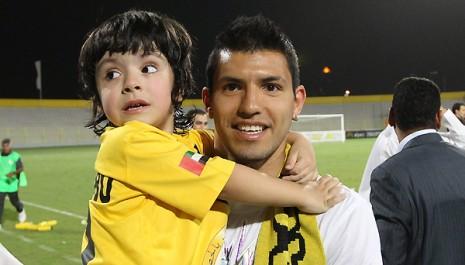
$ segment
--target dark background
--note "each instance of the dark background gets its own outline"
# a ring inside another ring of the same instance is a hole
[[[465,0],[344,0],[337,1],[249,0],[183,1],[179,0],[123,1],[84,0],[80,1],[33,1],[1,0],[0,5],[0,29],[2,58],[0,98],[39,98],[39,93],[35,86],[36,72],[34,66],[34,60],[42,60],[42,74],[43,98],[58,99],[79,98],[79,86],[77,82],[77,59],[85,34],[110,15],[133,8],[141,8],[159,11],[179,20],[196,39],[196,49],[194,61],[194,72],[199,86],[205,85],[203,73],[207,56],[213,44],[214,36],[230,21],[238,15],[254,15],[260,13],[276,21],[292,39],[300,57],[302,82],[310,96],[325,96],[342,95],[347,88],[353,95],[376,94],[388,94],[396,82],[406,75],[418,75],[433,79],[446,91],[465,90]],[[327,65],[333,70],[329,75],[322,74],[322,68]]]

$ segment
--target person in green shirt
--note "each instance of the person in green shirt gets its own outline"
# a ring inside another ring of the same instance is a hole
[[[19,181],[19,177],[23,170],[23,165],[20,154],[12,150],[11,146],[11,142],[8,138],[2,140],[2,149],[0,159],[0,230],[1,228],[5,197],[8,195],[9,199],[12,204],[16,209],[18,213],[18,221],[23,223],[26,219],[26,213],[23,204],[20,200],[18,194]]]

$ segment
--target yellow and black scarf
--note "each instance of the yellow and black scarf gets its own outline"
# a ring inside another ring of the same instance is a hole
[[[270,208],[267,212],[261,226],[255,254],[255,265],[325,265],[326,261],[318,227],[315,215],[303,214],[296,208]],[[287,154],[289,146],[286,151]]]

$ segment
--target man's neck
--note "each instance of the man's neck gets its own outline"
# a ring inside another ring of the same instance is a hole
[[[231,158],[231,159],[235,160],[241,164],[249,167],[273,177],[279,176],[283,168],[284,164],[286,160],[286,153],[285,151],[286,147],[286,143],[283,143],[274,151],[272,155],[265,159],[261,160],[255,160],[241,161],[237,159]]]
[[[279,176],[283,168],[285,162],[286,156],[284,148],[282,148],[282,150],[274,152],[272,156],[265,160],[261,161],[256,161],[250,162],[244,161],[243,164],[254,169],[263,173],[265,173],[270,176]]]

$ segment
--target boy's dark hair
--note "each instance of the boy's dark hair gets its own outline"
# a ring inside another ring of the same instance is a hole
[[[191,127],[193,123],[196,115],[205,115],[208,113],[205,110],[194,107],[186,113],[186,115],[187,119],[190,121]]]
[[[222,51],[239,52],[253,52],[263,50],[268,50],[280,52],[285,56],[292,79],[293,89],[300,85],[300,73],[298,59],[294,46],[285,33],[271,20],[260,15],[250,17],[239,17],[229,24],[225,30],[217,35],[214,47],[209,56],[206,69],[206,75],[207,85],[210,93],[212,93],[213,83],[213,78],[218,66],[220,55]]]
[[[2,145],[6,144],[10,144],[11,142],[12,141],[8,138],[4,138],[6,139],[3,139],[1,143]]]
[[[440,109],[441,104],[440,97],[440,89],[434,82],[426,78],[414,77],[408,77],[401,80],[395,87],[391,110],[393,113],[395,120],[395,124],[403,131],[421,128],[425,129],[428,128],[436,129],[435,120],[436,115]]]
[[[454,112],[454,115],[456,111],[459,110],[461,110],[459,109],[463,106],[465,106],[465,103],[461,102],[456,102],[458,103],[454,103],[451,110],[453,114]]]
[[[174,108],[174,125],[175,131],[183,130],[188,128],[188,123],[184,115],[181,105],[183,100],[192,93],[195,85],[191,70],[192,66],[191,60],[192,46],[192,41],[186,29],[178,22],[166,16],[152,12],[132,10],[111,17],[101,24],[89,34],[81,49],[79,60],[79,78],[85,97],[92,100],[93,109],[92,118],[86,125],[99,136],[108,125],[112,125],[105,115],[96,85],[95,75],[96,65],[106,53],[124,53],[128,52],[134,54],[142,50],[146,54],[154,52],[160,52],[165,56],[174,74],[174,82],[171,97],[171,102]]]

